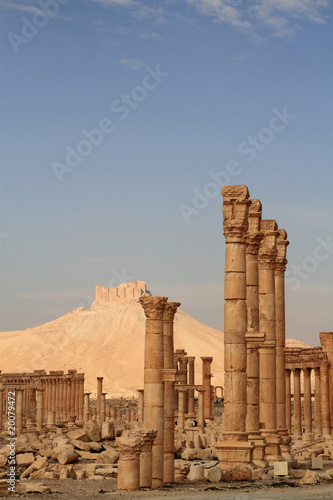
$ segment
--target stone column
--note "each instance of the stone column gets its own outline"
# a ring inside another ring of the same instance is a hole
[[[117,490],[125,490],[132,491],[140,489],[140,467],[139,456],[142,446],[142,439],[139,437],[131,437],[118,437],[116,440],[116,445],[120,452],[120,457],[118,463],[118,471]]]
[[[103,383],[103,377],[97,377],[97,421],[101,422],[101,395],[103,391],[102,385]]]
[[[320,381],[320,368],[316,366],[315,371],[315,401],[314,405],[315,419],[315,426],[316,436],[318,437],[322,435],[321,422],[321,402]]]
[[[4,393],[4,389],[0,389],[0,432],[2,431],[3,427],[3,419],[4,407],[3,403]]]
[[[188,357],[188,384],[194,386],[195,384],[195,368],[194,370],[195,357]],[[195,418],[194,403],[194,389],[189,389],[188,392],[188,413],[187,417],[191,418]]]
[[[15,389],[15,394],[16,416],[16,420],[15,424],[16,428],[16,435],[18,436],[22,434],[23,424],[23,390],[21,389]]]
[[[36,414],[36,418],[37,432],[42,433],[43,431],[43,389],[37,389],[37,399]]]
[[[55,419],[57,424],[59,424],[61,421],[60,406],[60,382],[59,377],[56,377],[55,380],[55,392],[56,396],[55,411]]]
[[[164,446],[163,444],[164,456],[163,477],[165,483],[174,483],[174,418],[174,391],[176,372],[174,365],[174,318],[178,308],[181,304],[177,302],[167,302],[163,314],[163,339],[164,361],[163,377],[164,385]]]
[[[329,365],[327,361],[323,360],[320,367],[320,375],[321,397],[321,412],[322,434],[323,436],[330,435],[330,418],[329,395]]]
[[[110,410],[111,418],[112,422],[114,420],[116,420],[116,407],[113,405],[112,405]]]
[[[106,410],[105,406],[106,404],[106,394],[108,393],[101,393],[100,396],[100,420],[101,422],[105,422]]]
[[[333,435],[333,332],[320,332],[319,335],[322,349],[325,354],[326,352],[327,359],[329,363],[328,373],[329,395],[330,395],[329,400],[330,429],[330,434]]]
[[[184,423],[185,403],[185,393],[186,393],[185,389],[178,389],[178,419],[177,417],[178,426],[177,426],[179,431],[184,431]]]
[[[80,379],[79,379],[76,374],[74,379],[75,389],[75,409],[76,421],[79,421],[79,403],[80,385]]]
[[[162,372],[164,364],[163,343],[163,314],[167,301],[167,297],[152,297],[146,296],[139,299],[144,311],[146,317],[145,332],[144,382],[144,423],[146,428],[158,430],[157,436],[152,449],[153,458],[152,475],[152,487],[158,487],[163,485],[164,455],[164,447],[163,443],[164,431],[164,402],[163,379]]]
[[[245,423],[247,408],[247,386],[246,363],[247,353],[245,335],[247,327],[246,294],[246,260],[245,245],[248,223],[249,192],[246,186],[224,186],[222,190],[223,199],[223,211],[224,221],[223,226],[226,243],[225,265],[224,346],[224,368],[225,372],[224,379],[225,386],[224,397],[224,410],[222,426],[224,441],[217,443],[216,448],[221,467],[226,469],[237,465],[252,462],[253,446],[248,442]]]
[[[301,399],[300,376],[300,368],[294,368],[293,372],[294,378],[294,405],[293,428],[293,433],[296,438],[301,439],[302,435],[301,414]]]
[[[90,417],[89,409],[90,405],[90,394],[92,393],[84,393],[84,420],[85,422],[89,421]]]
[[[63,421],[64,403],[63,397],[64,393],[64,380],[62,375],[59,379],[58,383],[59,399],[59,420],[62,421]]]
[[[213,357],[201,357],[202,363],[202,384],[205,389],[204,404],[204,416],[207,420],[212,418],[211,411],[211,379],[212,375],[211,370],[211,364],[213,360]]]
[[[277,251],[276,247],[277,231],[277,225],[275,220],[261,220],[261,227],[264,237],[260,244],[258,257],[259,269],[259,331],[265,334],[265,339],[259,352],[260,366],[260,426],[262,430],[262,436],[266,439],[267,445],[265,452],[265,458],[270,462],[281,460],[280,449],[281,439],[277,432],[276,415],[276,344],[275,289],[275,271]]]
[[[143,389],[139,389],[137,390],[138,394],[138,420],[139,422],[143,422],[144,414],[144,391]]]
[[[140,461],[140,488],[152,488],[152,446],[155,439],[157,435],[157,431],[153,430],[139,429],[141,430],[132,431],[132,434],[141,438],[142,440],[141,446]]]
[[[290,434],[291,432],[291,370],[286,368],[285,373],[285,380],[286,400],[286,427],[288,430]]]
[[[285,460],[293,459],[290,453],[290,445],[291,439],[286,424],[286,404],[285,399],[286,395],[285,380],[285,354],[284,350],[285,346],[285,273],[287,261],[286,256],[286,249],[289,244],[287,240],[287,232],[283,229],[279,229],[277,239],[277,254],[275,266],[275,308],[276,330],[276,416],[277,430],[282,439],[281,446],[281,453]]]
[[[75,415],[75,404],[76,390],[76,386],[74,376],[74,374],[73,373],[71,380],[70,378],[71,384],[71,391],[70,412],[73,415]]]
[[[78,402],[79,406],[78,411],[78,419],[81,423],[83,421],[84,395],[84,378],[80,378],[79,381],[79,398]]]
[[[200,433],[204,433],[204,397],[205,389],[202,387],[197,389],[198,395],[198,418],[197,416],[198,424],[198,432]]]
[[[311,442],[313,440],[312,431],[312,416],[311,393],[311,369],[307,368],[303,369],[304,377],[304,424],[305,432],[303,436],[305,441]]]

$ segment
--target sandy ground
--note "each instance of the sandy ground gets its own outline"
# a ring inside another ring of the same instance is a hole
[[[30,499],[36,498],[43,500],[55,498],[59,500],[86,500],[102,498],[109,498],[113,500],[128,500],[143,499],[164,500],[168,498],[175,500],[190,499],[194,500],[198,499],[245,500],[265,499],[284,500],[288,499],[297,500],[324,500],[333,499],[333,480],[330,484],[304,485],[298,486],[292,480],[288,485],[285,480],[273,481],[271,486],[262,486],[259,482],[251,483],[220,483],[216,484],[184,482],[176,485],[155,490],[144,490],[136,492],[116,492],[116,479],[104,479],[102,480],[84,480],[80,481],[68,480],[63,481],[51,480],[36,481],[36,483],[49,486],[52,494],[40,494],[34,493],[24,494],[12,493],[4,498],[16,497]],[[17,484],[16,492],[21,488]],[[31,484],[32,480],[24,482]]]

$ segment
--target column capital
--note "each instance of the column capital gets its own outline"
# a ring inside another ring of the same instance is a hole
[[[245,339],[248,347],[251,348],[259,348],[261,343],[265,341],[266,335],[264,332],[246,332],[245,335]]]
[[[151,451],[152,447],[153,444],[157,436],[157,430],[149,429],[140,429],[132,431],[133,435],[133,436],[141,438],[142,441],[141,446],[141,451]]]
[[[195,357],[194,356],[190,356],[187,358],[189,363],[193,363],[195,361]]]
[[[142,449],[143,443],[143,439],[138,436],[122,436],[116,438],[116,445],[120,452],[120,460],[133,460],[137,459]]]
[[[177,309],[181,304],[182,303],[174,302],[167,302],[165,308],[163,312],[163,321],[170,321],[172,322],[177,311]]]
[[[103,381],[103,378],[105,377],[97,377],[98,382],[99,381]]]
[[[277,232],[277,254],[275,268],[275,274],[278,275],[284,275],[287,263],[288,262],[286,258],[286,249],[289,244],[289,242],[287,239],[287,234],[285,230],[280,228]]]
[[[248,212],[250,203],[249,199],[249,192],[247,186],[243,185],[237,185],[233,186],[224,186],[222,190],[223,202],[223,227],[226,243],[244,243],[248,226]]]
[[[258,253],[260,242],[263,238],[263,234],[260,230],[261,221],[262,207],[261,202],[257,199],[250,199],[249,211],[248,216],[248,229],[246,237],[246,253],[250,254],[257,255]]]
[[[276,260],[277,254],[277,237],[278,233],[277,228],[277,224],[275,220],[261,220],[261,229],[264,236],[260,244],[258,256],[259,269],[275,269]]]
[[[148,296],[140,297],[139,300],[144,311],[145,315],[147,319],[154,319],[161,320],[163,317],[163,312],[167,303],[168,297],[153,296],[153,297]]]
[[[201,359],[203,362],[210,363],[213,361],[213,357],[201,357]]]

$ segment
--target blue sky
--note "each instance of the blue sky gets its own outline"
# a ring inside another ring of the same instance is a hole
[[[167,0],[158,2],[134,0],[52,0],[26,1],[1,0],[1,191],[0,196],[1,330],[26,329],[56,318],[80,306],[90,307],[96,285],[116,286],[121,281],[145,279],[152,293],[182,302],[183,309],[197,319],[215,328],[223,328],[224,239],[222,229],[222,184],[247,184],[251,197],[261,199],[264,218],[273,218],[288,232],[287,335],[317,345],[319,331],[332,331],[333,265],[332,192],[332,5],[324,0]]]

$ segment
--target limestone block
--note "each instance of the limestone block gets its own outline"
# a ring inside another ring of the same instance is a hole
[[[7,457],[4,455],[0,454],[0,467],[4,467],[7,463]]]
[[[175,476],[175,480],[178,481],[184,481],[187,476],[190,470],[191,463],[187,462],[188,461],[180,460],[176,459],[174,462]]]
[[[300,484],[314,484],[318,482],[315,471],[307,470],[305,476],[300,480]]]
[[[80,450],[76,450],[76,452],[82,459],[87,460],[96,460],[97,455],[94,453],[92,453]]]
[[[329,469],[325,472],[329,474],[330,474],[331,478],[333,478],[333,469]]]
[[[222,470],[220,467],[214,466],[216,467],[208,468],[210,469],[204,468],[204,476],[209,482],[213,482],[215,483],[221,481],[222,475]]]
[[[43,478],[46,479],[57,479],[59,478],[59,474],[57,474],[52,471],[46,471],[44,474]]]
[[[87,424],[86,423],[83,429],[86,432],[87,438],[86,442],[99,441],[100,441],[101,437],[100,426],[97,422],[91,422]]]
[[[54,438],[53,443],[53,448],[60,447],[70,443],[71,440],[64,436],[58,436]]]
[[[305,476],[306,472],[306,470],[302,469],[292,469],[291,472],[292,477],[296,478],[297,479],[301,479]]]
[[[252,478],[252,471],[250,467],[243,465],[239,465],[237,466],[226,470],[226,471],[223,475],[223,481],[227,482],[242,481],[250,481]]]
[[[18,467],[23,466],[29,466],[34,463],[34,457],[33,453],[27,453],[23,454],[18,454],[16,457],[16,462]]]
[[[58,447],[54,448],[52,452],[51,457],[53,459],[57,459],[59,453],[62,449],[67,450],[74,451],[74,446],[71,444],[65,444],[65,445]]]
[[[51,493],[51,489],[47,486],[39,483],[29,483],[24,485],[26,494],[27,493]]]
[[[97,442],[90,442],[86,444],[90,445],[89,446],[91,451],[92,450],[96,452],[100,452],[102,449],[102,445]]]
[[[123,424],[118,424],[114,426],[114,437],[120,437],[122,434],[125,429],[126,431],[126,426]]]
[[[200,464],[191,464],[189,473],[187,477],[189,480],[194,481],[203,481],[205,478],[204,471],[204,467]]]
[[[323,473],[317,473],[317,479],[321,482],[331,481],[332,479],[331,475],[330,474],[326,472],[321,472]]]
[[[78,460],[79,456],[74,450],[66,446],[67,447],[62,447],[57,455],[57,459],[59,463],[64,465],[65,464],[72,463]]]
[[[84,442],[82,441],[76,440],[72,440],[72,445],[76,448],[85,451],[89,452],[91,448],[90,447],[89,443]]]
[[[43,441],[42,445],[42,449],[45,450],[52,450],[53,448],[53,441],[49,439],[47,439]]]
[[[39,456],[44,457],[50,458],[52,454],[52,451],[50,450],[41,450],[38,452]]]
[[[112,448],[110,448],[106,450],[97,455],[96,463],[99,464],[114,464],[118,462],[120,454],[115,450]]]
[[[115,437],[114,431],[114,427],[112,422],[106,421],[107,422],[102,422],[101,429],[101,439],[114,439]]]
[[[117,468],[113,467],[106,467],[102,468],[98,468],[95,470],[95,474],[98,475],[100,475],[107,478],[117,477]]]
[[[61,470],[60,468],[59,475],[59,479],[61,480],[65,480],[69,478],[70,477],[68,468],[62,468]]]
[[[273,463],[274,471],[274,476],[288,476],[289,474],[289,465],[287,461],[278,461],[280,462],[275,462]]]
[[[196,457],[197,459],[206,460],[210,460],[214,457],[213,456],[210,449],[195,449],[196,453]]]
[[[181,454],[184,450],[186,447],[186,441],[183,439],[175,439],[175,442],[174,449],[177,454]]]
[[[47,470],[47,468],[42,468],[44,469],[37,470],[31,473],[29,477],[31,478],[29,479],[39,479],[44,477]]]
[[[76,429],[67,433],[67,437],[70,441],[77,440],[85,442],[92,441],[94,441],[94,439],[90,439],[85,431],[81,429]]]
[[[84,467],[85,472],[86,470],[86,474],[94,474],[97,467],[97,465],[95,464],[85,464]]]
[[[313,469],[322,469],[323,467],[323,458],[321,457],[312,457],[311,460],[311,464],[310,468]]]
[[[197,449],[203,448],[203,447],[200,435],[197,432],[194,436],[194,446],[189,446],[189,443],[187,443],[187,446],[191,448],[199,448]]]
[[[192,448],[191,449],[195,448],[195,445],[193,440],[188,440],[186,444],[188,448]]]
[[[195,459],[197,455],[197,451],[194,449],[189,448],[185,448],[185,449],[181,454],[181,458],[184,460],[193,460]]]
[[[320,454],[324,453],[324,447],[319,444],[314,446],[311,449],[311,456],[315,457],[319,455]]]
[[[217,460],[209,460],[211,461],[206,461],[203,463],[202,464],[205,469],[209,469],[214,467],[218,465],[219,463],[219,461]]]
[[[81,480],[85,478],[86,477],[85,472],[85,470],[77,470],[76,473],[76,478],[77,480]]]

